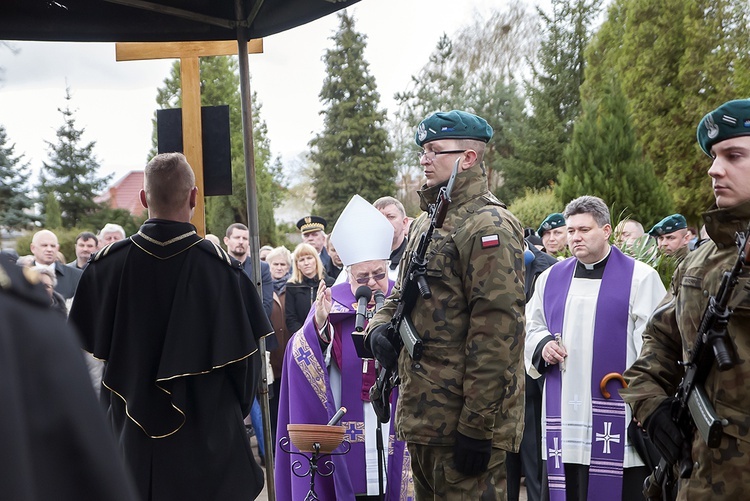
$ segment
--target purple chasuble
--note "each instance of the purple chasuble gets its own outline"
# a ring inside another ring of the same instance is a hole
[[[325,362],[325,357],[313,321],[315,308],[314,304],[302,329],[293,336],[286,348],[280,394],[275,465],[275,480],[278,499],[304,499],[309,489],[309,477],[299,478],[292,473],[293,463],[299,459],[280,450],[278,440],[287,435],[286,426],[290,423],[326,424],[336,411],[329,375]],[[366,494],[367,482],[365,459],[365,433],[364,412],[361,389],[363,362],[357,355],[351,334],[354,330],[356,301],[347,282],[331,287],[333,303],[329,321],[334,329],[334,336],[340,336],[342,355],[341,380],[341,404],[348,409],[339,424],[346,427],[345,438],[352,446],[347,454],[328,458],[335,466],[335,473],[329,477],[316,476],[315,485],[316,493],[321,500],[353,500],[356,494]],[[396,441],[392,429],[387,454],[387,500],[403,499],[398,495],[401,488],[402,464],[406,460],[404,443]],[[305,472],[308,465],[303,465],[298,472]],[[321,463],[319,467],[325,473],[327,467]],[[291,450],[298,450],[290,443]]]
[[[626,437],[625,405],[616,388],[609,388],[611,399],[606,399],[601,395],[600,384],[603,377],[612,372],[623,373],[626,368],[630,293],[635,260],[626,256],[614,246],[611,251],[605,267],[599,290],[595,314],[591,383],[592,407],[592,441],[588,491],[590,500],[617,500],[621,497],[624,450]],[[566,501],[565,473],[562,458],[562,427],[561,416],[562,372],[557,364],[547,370],[545,378],[546,400],[546,461],[551,501]],[[566,302],[578,259],[570,258],[551,267],[544,293],[544,311],[549,333],[561,333],[564,341],[563,327]],[[613,386],[619,383],[612,381]]]

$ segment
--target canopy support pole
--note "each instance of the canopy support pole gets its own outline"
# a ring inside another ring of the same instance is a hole
[[[246,36],[242,27],[238,25],[237,31],[240,85],[243,131],[244,157],[246,181],[246,195],[250,244],[250,256],[255,257],[259,256],[259,225],[257,205],[257,197],[253,197],[257,192],[254,158],[251,91],[250,85],[248,55]],[[275,501],[274,464],[275,437],[272,437],[269,407],[268,388],[268,380],[266,360],[267,356],[265,338],[261,338],[259,345],[259,349],[261,357],[261,381],[258,393],[262,412],[263,430],[265,441],[266,485],[269,501]],[[252,262],[254,278],[262,298],[262,285],[260,263],[259,259],[254,258]],[[243,19],[242,0],[235,0],[235,8],[237,19]]]

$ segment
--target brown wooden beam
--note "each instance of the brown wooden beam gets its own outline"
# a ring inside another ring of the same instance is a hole
[[[123,42],[115,44],[116,54],[116,61],[125,61],[159,59],[233,55],[237,55],[237,41],[198,41],[194,42]],[[248,53],[263,53],[263,39],[255,39],[248,42]]]

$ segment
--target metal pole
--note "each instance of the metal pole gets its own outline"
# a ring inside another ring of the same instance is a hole
[[[256,194],[257,190],[254,161],[254,154],[251,99],[247,43],[243,28],[239,26],[237,30],[241,103],[242,113],[244,154],[246,181],[246,196],[248,215],[248,225],[250,241],[250,255],[253,260],[253,276],[260,295],[262,298],[262,283],[259,256],[259,226]],[[271,437],[271,428],[268,395],[268,376],[266,370],[266,352],[265,339],[260,339],[259,349],[261,357],[261,383],[259,391],[265,443],[266,479],[267,492],[269,501],[275,501],[274,466],[274,443],[275,439]],[[235,11],[238,21],[243,18],[243,12],[242,0],[235,0]]]

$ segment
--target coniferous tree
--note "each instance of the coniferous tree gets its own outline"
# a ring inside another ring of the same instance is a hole
[[[386,118],[385,111],[378,109],[379,98],[374,77],[369,72],[369,64],[364,60],[365,36],[355,30],[354,19],[343,11],[339,16],[339,28],[332,38],[335,47],[327,50],[323,58],[326,65],[326,77],[319,95],[326,108],[322,113],[324,117],[324,130],[310,142],[312,160],[317,166],[313,180],[316,193],[314,209],[315,213],[325,218],[332,227],[349,200],[355,193],[372,202],[382,196],[395,194],[395,175],[394,158],[385,125]]]
[[[0,227],[16,230],[23,229],[34,220],[28,213],[32,205],[32,201],[28,194],[28,164],[23,161],[23,155],[15,155],[15,144],[10,144],[5,128],[0,124]]]
[[[62,228],[62,217],[61,208],[55,193],[51,191],[48,194],[45,202],[46,214],[44,227],[48,229],[55,229]]]
[[[512,138],[519,125],[524,104],[516,83],[521,81],[526,61],[531,61],[537,52],[536,17],[529,12],[524,4],[515,1],[502,11],[496,10],[488,17],[460,29],[452,39],[443,33],[428,62],[417,75],[412,76],[408,90],[395,96],[399,106],[396,119],[407,128],[396,131],[399,158],[402,164],[409,161],[422,176],[420,166],[413,160],[418,149],[413,141],[414,129],[421,120],[435,111],[465,110],[486,118],[495,131],[484,155],[490,188],[494,190],[508,179],[504,170],[513,154]],[[400,138],[405,138],[406,147],[401,147]]]
[[[42,178],[38,188],[40,200],[44,207],[44,214],[47,212],[46,204],[49,193],[54,193],[61,209],[63,227],[69,228],[82,225],[86,217],[100,209],[100,205],[95,202],[94,198],[105,190],[112,176],[98,177],[99,164],[93,152],[95,141],[84,144],[81,139],[85,129],[76,127],[76,120],[69,104],[72,99],[69,87],[65,95],[66,107],[58,109],[63,116],[64,124],[56,131],[57,143],[46,141],[49,154],[49,162],[43,162]]]
[[[666,0],[662,2],[651,2],[647,0],[615,0],[610,6],[607,19],[592,43],[587,55],[587,81],[581,93],[587,98],[596,99],[602,92],[603,85],[613,74],[617,76],[628,99],[638,138],[659,176],[668,182],[676,210],[695,222],[699,215],[712,201],[711,186],[706,174],[707,160],[698,148],[695,139],[695,127],[703,115],[726,100],[750,96],[750,11],[746,0]]]
[[[673,209],[666,186],[654,173],[653,165],[644,156],[635,136],[627,107],[627,102],[618,83],[612,79],[600,101],[585,101],[584,111],[575,125],[571,142],[564,151],[565,170],[561,175],[556,194],[563,205],[578,196],[587,195],[599,196],[617,213],[624,211],[648,228]]]
[[[228,105],[230,110],[230,122],[232,177],[232,195],[206,197],[206,221],[207,231],[222,236],[229,225],[236,222],[247,224],[246,182],[245,175],[239,74],[237,57],[216,56],[200,58],[201,92],[201,102],[203,106]],[[252,102],[253,137],[257,192],[253,194],[257,199],[260,240],[262,244],[279,245],[279,238],[274,217],[274,208],[279,206],[286,190],[279,158],[273,161],[266,125],[261,116],[261,106],[254,92]],[[169,76],[157,93],[157,103],[163,108],[181,107],[181,87],[180,64],[177,60],[173,65]],[[154,147],[151,157],[157,152]],[[154,145],[156,139],[154,126]]]
[[[537,190],[554,185],[563,166],[562,153],[571,138],[574,122],[580,111],[580,101],[579,88],[584,80],[584,50],[591,36],[591,25],[600,9],[601,0],[551,0],[551,13],[547,14],[541,8],[537,8],[541,21],[541,31],[545,34],[540,46],[537,63],[533,68],[533,79],[527,90],[532,112],[514,129],[512,138],[514,156],[504,168],[505,182],[500,194],[503,198],[511,200],[524,194],[526,188]]]

